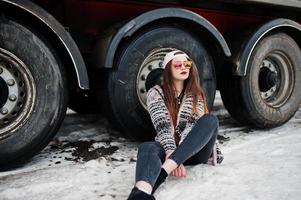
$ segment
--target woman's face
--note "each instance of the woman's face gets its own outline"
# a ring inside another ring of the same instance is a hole
[[[189,62],[185,56],[180,56],[182,57],[177,57],[172,60],[171,65],[171,70],[172,76],[174,80],[179,80],[183,81],[187,79],[189,76],[190,68],[192,63],[190,61]]]

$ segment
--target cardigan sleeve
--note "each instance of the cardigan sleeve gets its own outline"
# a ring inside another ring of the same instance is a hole
[[[166,106],[163,98],[157,89],[153,88],[152,88],[148,91],[147,96],[147,102],[146,102],[148,110],[149,113],[154,127],[156,131],[155,141],[157,141],[162,145],[165,150],[166,151],[175,150],[176,148],[176,144],[173,135],[173,130],[167,107]]]

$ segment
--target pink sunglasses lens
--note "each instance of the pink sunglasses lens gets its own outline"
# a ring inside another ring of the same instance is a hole
[[[179,62],[175,62],[174,65],[175,68],[181,68],[182,64],[182,62],[178,61]]]

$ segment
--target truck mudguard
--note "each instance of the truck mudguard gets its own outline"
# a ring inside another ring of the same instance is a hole
[[[107,52],[102,52],[107,55],[98,55],[105,60],[99,61],[102,63],[98,63],[98,67],[112,68],[113,64],[114,56],[119,44],[124,37],[127,37],[132,35],[138,30],[142,27],[153,21],[165,18],[173,18],[184,19],[195,23],[204,28],[211,33],[215,40],[219,45],[223,51],[226,56],[231,56],[230,50],[225,40],[219,31],[207,20],[201,16],[195,13],[188,10],[176,8],[160,8],[142,14],[139,16],[131,20],[120,28],[108,44]]]
[[[287,19],[279,18],[281,19],[278,19],[272,20],[264,24],[257,29],[251,36],[247,41],[242,49],[240,56],[238,58],[236,69],[234,72],[235,75],[244,76],[246,75],[247,68],[250,57],[254,49],[259,41],[266,35],[272,31],[279,29],[280,30],[284,30],[286,27],[286,31],[289,30],[293,31],[294,30],[300,32],[300,37],[298,38],[301,38],[301,25],[294,21]]]
[[[52,16],[43,9],[30,1],[18,0],[0,0],[0,5],[5,5],[17,8],[38,19],[40,23],[42,23],[51,33],[55,34],[57,41],[61,43],[64,47],[64,49],[67,53],[75,69],[77,77],[78,84],[81,89],[89,89],[89,82],[86,67],[82,56],[76,44],[70,35],[60,23]]]

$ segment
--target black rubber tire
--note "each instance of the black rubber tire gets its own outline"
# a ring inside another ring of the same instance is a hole
[[[237,120],[245,124],[249,124],[258,128],[269,128],[281,125],[290,119],[298,110],[301,100],[301,53],[300,49],[294,40],[286,34],[282,33],[279,33],[265,37],[258,43],[251,54],[249,63],[247,67],[247,75],[243,77],[236,77],[232,76],[228,81],[228,86],[224,85],[222,89],[221,93],[225,106],[231,115]],[[259,69],[264,58],[271,52],[276,50],[283,53],[289,58],[294,74],[293,89],[287,96],[286,94],[287,100],[280,106],[272,106],[267,104],[261,96],[258,85],[259,75]]]
[[[44,148],[55,135],[66,113],[67,99],[66,81],[63,70],[55,54],[45,40],[38,34],[18,22],[5,18],[0,18],[0,47],[10,52],[20,59],[26,66],[32,75],[36,89],[36,99],[33,103],[33,110],[29,115],[27,119],[20,123],[13,134],[1,140],[0,141],[0,164],[1,168],[15,165],[25,161]]]
[[[209,109],[211,109],[214,101],[216,89],[216,82],[213,62],[211,57],[202,43],[195,35],[175,26],[158,26],[142,31],[120,47],[121,51],[120,51],[116,60],[115,70],[110,72],[108,79],[107,89],[108,98],[110,103],[110,107],[114,122],[121,130],[122,134],[131,138],[142,141],[152,139],[155,134],[151,121],[147,112],[140,103],[136,91],[136,81],[139,68],[149,53],[156,48],[173,48],[180,49],[189,54],[195,62],[198,67],[200,76],[207,98]]]
[[[245,112],[246,112],[246,109],[244,109],[242,98],[240,91],[241,91],[240,82],[241,78],[242,77],[233,75],[232,72],[231,66],[227,65],[224,65],[222,71],[220,78],[220,82],[221,82],[219,87],[222,100],[225,107],[232,117],[240,123],[244,125],[248,125],[250,122],[248,121],[248,117]]]

